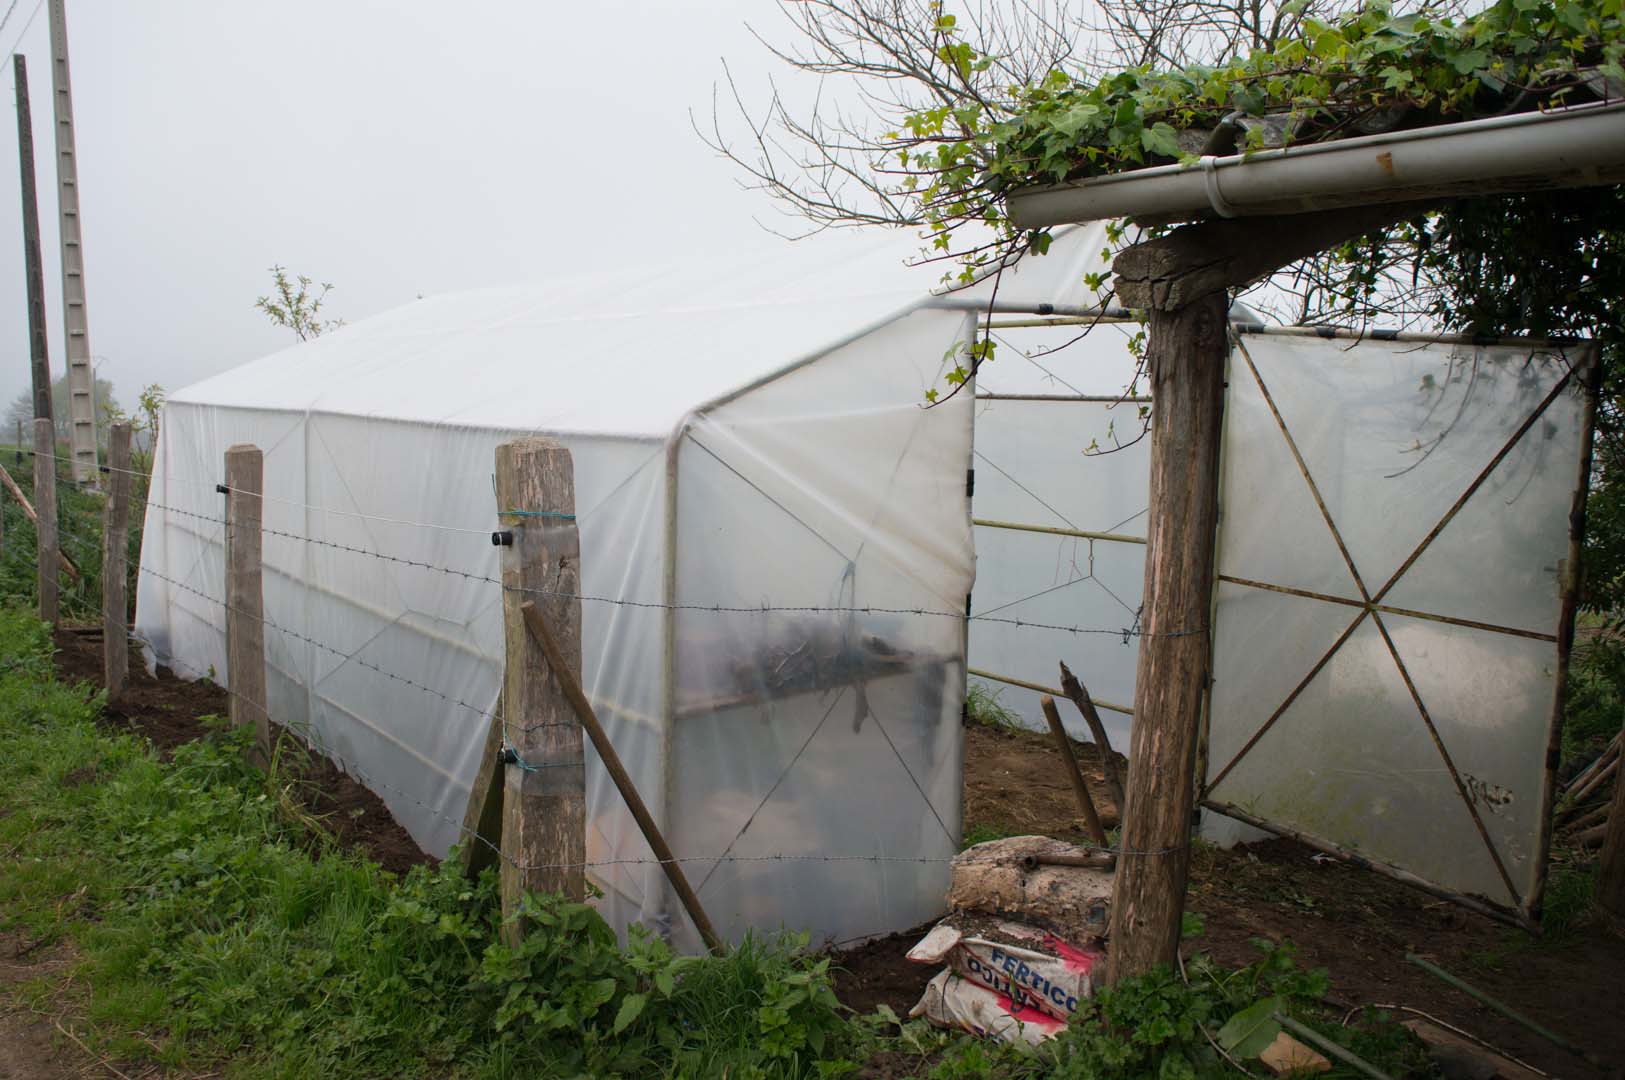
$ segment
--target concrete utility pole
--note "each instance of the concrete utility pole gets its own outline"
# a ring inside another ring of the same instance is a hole
[[[50,374],[44,308],[43,277],[36,192],[32,128],[25,56],[14,54],[14,74],[16,95],[26,283],[32,384],[35,419],[53,419]]]
[[[75,484],[95,487],[99,481],[93,371],[88,334],[80,210],[64,0],[49,0],[49,12],[58,189],[59,223],[66,359],[69,396],[70,444]]]

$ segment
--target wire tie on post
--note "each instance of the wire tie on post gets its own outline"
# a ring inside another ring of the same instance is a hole
[[[551,511],[534,511],[514,509],[510,509],[504,512],[510,515],[524,517],[547,518],[572,521],[576,520],[576,515],[572,513],[566,513]]]

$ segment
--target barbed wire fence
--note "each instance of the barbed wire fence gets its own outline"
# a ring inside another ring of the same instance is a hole
[[[289,736],[326,759],[398,811],[402,804],[414,807],[414,813],[455,830],[461,844],[481,846],[496,859],[517,871],[594,871],[625,867],[653,867],[676,863],[709,866],[712,873],[723,864],[793,863],[935,865],[980,861],[973,855],[914,855],[809,851],[739,854],[731,849],[704,855],[682,854],[667,860],[648,855],[595,858],[568,862],[519,860],[502,849],[500,836],[490,836],[469,825],[471,814],[458,819],[416,793],[379,777],[326,741],[314,723],[283,724],[265,706],[235,693],[209,669],[169,652],[139,630],[122,627],[156,665],[193,680],[207,680],[229,698],[261,712]],[[969,623],[983,621],[1039,630],[1112,635],[1125,640],[1150,636],[1180,637],[1207,632],[1204,627],[1152,633],[1140,628],[1136,611],[1133,625],[1105,627],[1063,625],[934,608],[852,605],[741,605],[661,602],[576,592],[516,587],[482,570],[456,567],[261,525],[258,529],[264,535],[455,578],[475,587],[495,587],[507,592],[631,608],[744,615],[797,614],[886,615]],[[265,630],[333,657],[339,666],[353,665],[472,717],[482,732],[494,721],[498,705],[481,706],[415,678],[387,668],[303,631],[260,614],[254,619]],[[132,518],[139,511],[146,525],[155,523],[151,511],[218,528],[222,535],[233,526],[228,518],[168,504],[150,496],[150,474],[133,468],[128,473],[144,490],[131,492]],[[489,537],[492,530],[430,523],[317,506],[262,494],[263,501],[392,525]],[[227,613],[245,614],[222,597],[140,561],[131,576],[152,579]],[[100,564],[102,545],[66,529],[59,529],[59,541],[83,556],[83,565]],[[513,735],[543,727],[573,727],[575,722],[511,725],[503,718],[504,743],[511,745]],[[1116,856],[1162,857],[1178,850],[1126,851],[1116,846],[1102,849]],[[899,752],[897,758],[934,815],[924,787]],[[162,476],[164,483],[202,483],[193,479]],[[518,514],[561,516],[552,511],[522,511]],[[1009,862],[1009,856],[988,856],[987,862]],[[59,486],[72,487],[54,468]],[[225,485],[210,485],[219,494]],[[520,767],[535,767],[517,758]],[[54,465],[70,460],[57,456]]]

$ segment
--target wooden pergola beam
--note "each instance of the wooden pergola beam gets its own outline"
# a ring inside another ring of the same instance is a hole
[[[1114,257],[1116,299],[1130,308],[1176,311],[1211,293],[1256,281],[1291,263],[1426,210],[1430,204],[1409,202],[1311,213],[1218,220],[1183,226],[1161,237],[1131,246]]]

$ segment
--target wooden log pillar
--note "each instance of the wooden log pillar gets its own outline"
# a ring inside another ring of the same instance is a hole
[[[115,422],[109,429],[108,481],[103,530],[102,596],[104,683],[109,701],[118,700],[128,681],[128,577],[127,558],[131,479],[131,428],[129,422]]]
[[[234,727],[254,725],[255,745],[250,759],[263,766],[269,763],[270,737],[265,656],[262,545],[263,453],[258,447],[239,443],[225,452],[226,520],[226,618],[227,676],[230,693],[229,716]]]
[[[55,458],[56,445],[54,423],[50,418],[34,419],[34,494],[37,542],[37,589],[39,618],[54,628],[59,620],[59,545]]]
[[[1148,357],[1153,405],[1149,521],[1134,717],[1110,928],[1108,983],[1176,960],[1188,873],[1200,708],[1208,673],[1210,611],[1227,329],[1227,293],[1215,290],[1175,310],[1150,310]]]
[[[575,901],[585,898],[585,776],[582,729],[567,696],[546,661],[541,647],[527,629],[522,607],[529,600],[542,613],[574,678],[581,681],[580,539],[574,519],[573,461],[568,450],[549,438],[523,438],[498,445],[495,458],[495,481],[500,532],[506,668],[502,709],[506,747],[501,836],[500,892],[504,916],[503,939],[515,945],[526,933],[522,920],[512,918],[526,893],[559,893]]]

